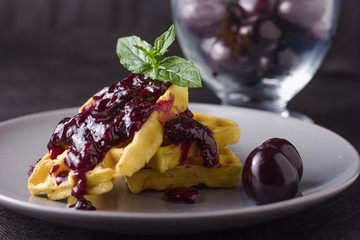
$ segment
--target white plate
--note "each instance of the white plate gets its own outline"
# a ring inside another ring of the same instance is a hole
[[[67,208],[64,202],[51,201],[44,198],[31,196],[27,188],[27,173],[31,165],[46,152],[46,145],[55,126],[63,117],[70,116],[76,112],[76,108],[39,113],[7,121],[0,124],[0,204],[6,207],[30,216],[50,221],[73,226],[119,232],[148,234],[153,233],[187,233],[221,229],[252,224],[270,220],[298,212],[331,197],[345,189],[355,181],[359,174],[359,156],[355,149],[345,140],[334,133],[319,126],[294,119],[285,119],[273,114],[248,109],[202,104],[191,104],[190,110],[226,117],[237,121],[241,128],[241,141],[232,148],[243,161],[251,150],[267,139],[273,137],[280,137],[288,139],[296,146],[302,156],[304,165],[304,173],[300,188],[302,196],[290,200],[259,206],[250,201],[240,186],[234,189],[199,189],[200,199],[199,203],[187,205],[166,202],[161,199],[163,193],[150,191],[135,195],[129,193],[123,185],[119,186],[120,190],[111,192],[105,195],[106,199],[102,201],[101,209],[94,211],[79,211]]]

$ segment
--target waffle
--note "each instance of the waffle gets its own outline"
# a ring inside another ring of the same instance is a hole
[[[113,179],[123,176],[130,176],[145,166],[161,145],[163,140],[163,129],[162,122],[172,118],[187,109],[188,101],[188,92],[187,88],[180,87],[173,85],[158,99],[159,106],[157,110],[152,113],[148,119],[130,141],[123,142],[118,145],[111,148],[105,156],[102,162],[93,169],[86,173],[87,185],[87,191],[89,195],[100,194],[110,191],[113,187]],[[48,152],[36,165],[28,180],[28,188],[33,195],[46,194],[49,199],[57,200],[66,198],[70,196],[75,183],[73,176],[74,172],[65,165],[64,161],[67,154],[67,149],[55,159],[53,161]],[[91,104],[93,100],[89,99],[80,109],[87,105]],[[59,174],[64,175],[63,180],[59,185]]]
[[[139,171],[130,177],[125,177],[129,188],[134,193],[138,193],[142,191],[150,189],[157,190],[165,190],[174,187],[187,187],[199,185],[203,185],[214,188],[231,188],[236,186],[240,179],[240,173],[242,166],[239,160],[228,147],[221,148],[219,153],[220,166],[217,167],[207,168],[202,165],[202,157],[198,155],[193,155],[180,164],[163,172],[159,172],[151,168],[146,168]]]
[[[182,159],[182,145],[172,143],[164,134],[163,124],[186,110],[188,106],[188,89],[172,85],[167,90],[157,101],[157,107],[135,135],[130,139],[124,141],[110,148],[101,162],[93,169],[86,172],[87,195],[99,195],[111,191],[114,187],[114,179],[124,177],[131,192],[136,193],[149,189],[162,190],[172,187],[181,186],[185,187],[203,184],[209,187],[223,187],[227,188],[236,186],[239,180],[242,166],[239,160],[227,146],[239,141],[240,133],[239,127],[235,122],[221,118],[198,113],[194,113],[194,119],[206,126],[213,132],[219,154],[219,166],[209,168],[203,166],[203,160],[196,142],[190,144],[186,159]],[[74,171],[67,166],[64,161],[68,153],[67,149],[55,159],[51,159],[50,153],[46,153],[42,159],[37,163],[28,181],[28,187],[32,195],[47,195],[48,199],[57,200],[69,198],[76,183]],[[92,103],[91,97],[79,110]]]

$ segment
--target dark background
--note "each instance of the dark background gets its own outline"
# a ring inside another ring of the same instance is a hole
[[[169,0],[19,0],[0,0],[0,121],[27,114],[58,108],[78,106],[94,93],[105,85],[118,81],[127,75],[127,71],[119,64],[115,51],[116,42],[118,37],[135,34],[151,42],[172,24]],[[360,96],[360,66],[359,62],[360,44],[360,13],[360,0],[343,0],[338,30],[331,48],[322,66],[313,80],[290,103],[290,108],[303,112],[309,116],[317,123],[341,135],[360,150]],[[353,186],[338,196],[320,205],[295,215],[259,225],[214,233],[190,236],[186,239],[210,238],[215,239],[360,239],[360,203],[359,180]],[[84,239],[110,238],[141,239],[136,236],[108,233],[70,228],[33,219],[0,207],[0,237],[11,239],[19,239],[23,236],[40,239]],[[206,88],[191,90],[189,100],[198,102],[219,103],[218,99]],[[175,44],[171,49],[172,54],[182,55],[179,45]],[[183,237],[172,236],[171,239],[179,239]]]

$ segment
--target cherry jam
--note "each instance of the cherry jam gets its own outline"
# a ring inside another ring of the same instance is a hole
[[[141,75],[132,74],[118,83],[104,88],[93,96],[94,102],[89,105],[84,107],[81,112],[72,117],[65,118],[59,122],[47,146],[53,160],[66,149],[68,149],[68,153],[64,161],[67,166],[74,171],[76,183],[72,191],[72,195],[78,199],[79,203],[73,205],[74,208],[87,210],[95,208],[90,203],[84,199],[84,195],[87,194],[86,177],[86,172],[93,169],[97,164],[101,162],[109,149],[123,140],[131,138],[141,127],[151,114],[156,108],[156,102],[159,97],[164,94],[170,84],[166,84],[155,81],[148,81]],[[63,176],[58,176],[61,183]]]
[[[194,188],[188,187],[177,187],[175,188],[171,188],[165,191],[163,197],[166,200],[172,202],[190,204],[192,204],[196,202],[198,198],[198,190]]]
[[[164,127],[164,133],[171,140],[175,143],[181,144],[183,152],[180,160],[182,161],[187,158],[187,154],[190,143],[195,141],[200,149],[200,152],[203,159],[203,166],[208,167],[214,167],[219,165],[219,156],[216,143],[211,130],[206,126],[193,119],[193,115],[191,111],[187,110],[175,118],[166,122]]]
[[[75,183],[71,193],[78,201],[69,207],[82,210],[95,210],[94,206],[83,197],[87,194],[86,174],[101,162],[110,148],[127,139],[131,139],[146,121],[153,111],[171,109],[174,99],[156,102],[165,92],[171,84],[147,80],[141,75],[131,74],[120,82],[104,88],[93,96],[93,102],[85,107],[76,115],[62,119],[56,127],[49,141],[47,147],[52,159],[54,159],[65,150],[69,150],[64,162],[72,171]],[[195,141],[204,160],[203,166],[208,167],[218,166],[219,160],[216,143],[210,129],[193,119],[193,115],[190,110],[186,111],[173,119],[165,122],[160,121],[164,126],[164,134],[176,144],[181,144],[183,152],[180,161],[184,161],[187,157],[190,144]],[[55,182],[59,185],[67,180],[69,172],[64,171],[57,174]],[[189,199],[196,194],[192,191],[186,191],[184,197]],[[59,166],[54,166],[49,173],[54,174]]]

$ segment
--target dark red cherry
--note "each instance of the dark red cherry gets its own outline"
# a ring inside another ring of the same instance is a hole
[[[244,9],[245,13],[249,16],[255,16],[265,14],[271,14],[274,10],[277,4],[277,0],[238,0],[238,3],[241,8]]]
[[[292,143],[291,145],[291,143],[287,140],[282,138],[271,138],[266,141],[261,145],[266,146],[270,146],[282,152],[292,164],[296,169],[298,171],[299,179],[300,180],[301,180],[303,173],[303,165],[301,157],[299,153]]]
[[[325,12],[326,5],[326,1],[322,0],[284,0],[280,3],[278,12],[280,17],[286,20],[291,23],[295,24],[303,28],[308,29],[315,25],[316,23],[320,21],[323,16]]]
[[[216,30],[222,19],[226,11],[226,6],[222,2],[222,0],[210,0],[212,1],[204,0],[183,0],[179,2],[179,11],[180,21],[184,23],[191,31],[198,34],[207,36],[216,34]]]
[[[265,146],[262,145],[253,150],[246,159],[243,170],[242,177],[242,182],[245,191],[249,197],[259,204],[265,204],[290,199],[297,195],[299,186],[299,177],[298,172],[283,153],[269,145]]]

